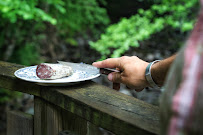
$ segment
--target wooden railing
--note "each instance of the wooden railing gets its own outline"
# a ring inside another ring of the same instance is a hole
[[[159,108],[129,96],[123,94],[106,87],[90,81],[82,82],[76,85],[61,87],[42,86],[18,79],[14,76],[14,72],[18,69],[24,66],[0,61],[0,87],[5,89],[12,90],[34,95],[34,116],[26,115],[20,112],[9,112],[7,125],[8,135],[11,135],[18,132],[21,134],[32,135],[30,134],[39,135],[52,135],[67,134],[88,135],[98,135],[97,127],[101,127],[117,135],[146,135],[159,134]]]

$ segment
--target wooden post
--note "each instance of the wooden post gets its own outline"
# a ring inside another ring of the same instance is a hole
[[[57,135],[62,131],[63,131],[67,130],[76,134],[82,135],[86,135],[87,133],[87,121],[74,114],[63,109],[53,104],[49,103],[46,101],[40,98],[35,96],[34,101],[34,135]]]
[[[110,131],[108,131],[104,129],[102,129],[95,125],[89,122],[87,123],[88,125],[88,131],[87,135],[102,135],[110,133],[109,132]],[[115,134],[113,134],[111,133],[113,135]]]
[[[61,126],[62,121],[60,113],[61,110],[58,107],[51,104],[50,104],[44,100],[38,97],[35,97],[34,100],[34,135],[57,135],[62,129],[62,124]]]
[[[7,114],[7,135],[33,135],[33,117],[32,115],[21,112],[15,111],[8,111]]]

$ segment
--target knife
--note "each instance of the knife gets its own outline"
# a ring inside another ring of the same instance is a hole
[[[100,73],[106,75],[107,75],[113,72],[121,72],[119,71],[114,69],[106,68],[100,68]]]
[[[85,66],[89,66],[88,67],[92,66],[92,68],[96,70],[97,69],[98,71],[98,68],[94,67],[94,66],[82,63],[77,63],[67,62],[61,61],[57,61],[59,64],[66,65],[71,67],[75,70],[79,69],[80,71],[82,67],[83,70],[85,70]],[[121,72],[119,71],[114,69],[106,68],[99,68],[99,73],[102,74],[107,75],[113,72]]]
[[[95,73],[107,75],[113,72],[121,72],[118,70],[107,68],[99,68],[99,69],[91,65],[86,64],[82,63],[76,63],[68,62],[60,61],[56,61],[60,64],[69,66],[73,68],[73,70],[81,70],[81,69],[85,71],[90,72],[89,69],[90,71],[90,67],[91,68],[91,72],[95,72]],[[118,90],[120,89],[120,83],[113,83],[113,89]],[[89,68],[84,68],[87,67]]]
[[[57,61],[58,63],[64,65],[69,66],[73,68],[73,70],[81,70],[81,67],[83,70],[83,67],[88,66],[89,68],[89,65],[82,63],[76,63],[61,61]],[[84,68],[84,70],[85,70],[85,69]]]

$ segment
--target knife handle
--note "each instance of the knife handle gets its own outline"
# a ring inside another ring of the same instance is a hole
[[[107,75],[113,72],[120,72],[118,70],[107,68],[100,68],[100,73],[106,75]]]
[[[113,72],[121,72],[119,71],[114,69],[106,68],[100,68],[100,73],[106,75],[107,75]],[[120,88],[120,83],[113,83],[113,89],[118,91]]]

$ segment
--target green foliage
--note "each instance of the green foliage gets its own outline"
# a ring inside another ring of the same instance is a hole
[[[14,52],[13,57],[11,60],[11,62],[17,62],[23,64],[21,65],[25,65],[29,66],[32,63],[40,63],[43,61],[40,61],[40,56],[39,51],[36,50],[36,46],[38,46],[33,43],[28,43],[26,44],[18,47],[21,47],[16,51]]]
[[[100,35],[98,33],[109,21],[106,11],[106,9],[99,6],[99,2],[105,4],[105,0],[40,0],[0,0],[0,60],[8,61],[29,66],[30,65],[34,65],[40,63],[44,61],[41,57],[41,52],[44,51],[49,51],[48,47],[52,44],[55,45],[64,44],[64,42],[69,45],[77,45],[77,41],[74,39],[77,34],[81,34],[85,35],[86,32],[92,32],[96,35]],[[0,88],[0,103],[8,101],[11,98],[15,97],[15,92],[11,92]],[[46,50],[42,50],[42,48],[48,49]]]
[[[105,33],[101,35],[101,37],[98,41],[94,42],[90,42],[90,45],[100,53],[102,57],[101,59],[104,59],[108,57],[119,57],[131,47],[139,47],[139,42],[150,38],[151,35],[161,31],[165,28],[170,26],[172,29],[184,32],[191,30],[195,21],[196,12],[198,8],[198,0],[164,0],[159,2],[157,2],[148,9],[147,10],[139,9],[137,14],[132,16],[128,19],[124,18],[116,24],[111,25],[107,28]]]
[[[76,44],[73,38],[70,37],[74,37],[76,33],[85,34],[87,30],[91,30],[94,34],[99,34],[98,31],[98,30],[104,28],[109,22],[109,18],[108,20],[106,9],[100,7],[98,1],[96,0],[65,0],[64,2],[66,3],[64,7],[66,9],[66,14],[55,14],[56,12],[55,10],[51,11],[58,21],[58,25],[57,27],[59,30],[62,37],[66,38],[67,43],[75,45]],[[105,4],[105,0],[101,0],[99,1]],[[67,38],[67,34],[69,35]]]
[[[0,59],[1,59],[21,64],[26,65],[36,64],[40,59],[39,50],[37,50],[38,45],[39,47],[40,40],[39,36],[42,31],[45,30],[45,26],[44,22],[47,22],[53,25],[57,23],[56,19],[40,7],[40,1],[36,0],[31,0],[27,1],[23,0],[0,0],[0,29],[2,30],[0,34],[0,49],[1,47],[0,54]],[[65,10],[63,6],[64,2],[61,0],[47,0],[45,5],[53,6],[60,13],[64,13],[63,10]]]
[[[0,0],[0,28],[2,31],[0,34],[0,59],[22,64],[27,65],[37,64],[37,63],[41,62],[40,57],[40,47],[47,46],[55,40],[59,39],[68,44],[77,46],[77,42],[74,37],[79,34],[83,34],[85,36],[87,31],[89,32],[93,32],[95,36],[99,35],[99,31],[106,25],[110,22],[107,16],[106,9],[99,6],[99,2],[104,4],[105,4],[105,0],[88,0],[48,0],[44,1],[36,0],[31,0],[27,1],[21,0]],[[51,27],[54,31],[49,32]],[[50,40],[48,42],[45,40]]]
[[[47,21],[53,24],[56,24],[57,21],[51,16],[41,9],[39,8],[37,8],[38,2],[37,0],[28,0],[30,1],[22,0],[1,0],[0,3],[0,13],[2,14],[2,18],[4,19],[8,19],[11,23],[16,23],[17,21],[17,19],[22,18],[20,19],[27,20],[43,21]],[[64,4],[62,0],[57,0],[59,1],[53,0],[48,0],[47,3],[51,5],[54,5],[59,11],[63,12],[65,9],[62,7]]]

